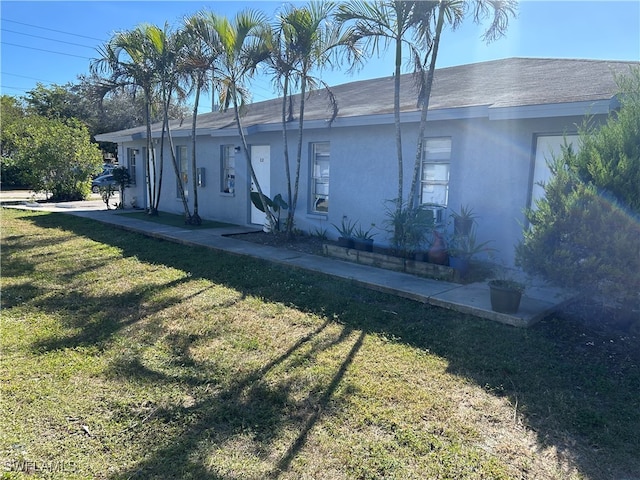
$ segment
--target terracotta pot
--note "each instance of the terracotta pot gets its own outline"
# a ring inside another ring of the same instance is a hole
[[[434,241],[431,247],[428,251],[428,256],[430,264],[431,263],[442,265],[446,265],[448,260],[448,255],[445,244],[444,240],[440,234],[436,231],[434,231]]]

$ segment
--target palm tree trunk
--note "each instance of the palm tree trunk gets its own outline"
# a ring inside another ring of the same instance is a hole
[[[398,167],[398,191],[396,212],[400,213],[402,207],[403,193],[403,166],[402,143],[401,133],[400,112],[400,83],[402,52],[402,39],[397,37],[396,42],[395,69],[394,76],[394,117],[396,133],[396,147]]]
[[[444,23],[444,15],[445,11],[444,7],[440,5],[433,46],[431,50],[431,58],[426,80],[424,82],[424,74],[421,72],[421,98],[422,102],[421,109],[421,115],[414,166],[411,186],[408,203],[412,208],[416,206],[418,202],[417,195],[417,186],[420,174],[423,152],[423,146],[430,96],[441,35]]]
[[[287,128],[287,105],[290,98],[289,91],[289,76],[285,74],[283,89],[282,107],[281,116],[283,138],[284,152],[285,171],[287,186],[287,199],[289,206],[293,205],[291,178],[289,159],[288,139]],[[293,207],[287,212],[286,230],[288,235],[290,235],[292,231],[293,216]]]
[[[155,215],[158,215],[163,179],[164,155],[164,137],[165,132],[164,123],[163,123],[161,136],[160,143],[160,153],[158,161],[159,165],[154,168],[154,176],[156,177],[156,181],[154,183],[154,188],[156,192]],[[154,154],[154,164],[156,164],[155,157],[155,151]]]
[[[155,157],[152,142],[151,119],[151,115],[150,111],[151,107],[151,101],[145,93],[145,115],[147,138],[146,142],[147,146],[146,159],[146,178],[148,198],[149,203],[148,210],[148,215],[157,215],[157,209],[155,209],[155,199],[154,195],[155,191],[155,186],[152,190],[152,184],[155,185]],[[152,174],[152,166],[153,168],[153,177]]]
[[[192,120],[192,130],[191,134],[192,140],[192,171],[193,183],[192,181],[194,198],[193,209],[193,214],[191,218],[191,224],[200,225],[202,221],[198,213],[198,200],[197,181],[196,174],[197,170],[196,151],[196,135],[197,115],[202,82],[202,78],[198,76],[196,87]]]
[[[260,185],[254,170],[251,159],[251,155],[248,147],[244,133],[235,92],[232,92],[233,96],[234,114],[239,135],[240,136],[246,160],[248,164],[251,178],[259,194],[260,200],[270,225],[272,231],[275,235],[276,231],[276,221],[266,202]]]
[[[306,87],[306,81],[302,78],[300,98],[299,119],[298,136],[297,148],[296,165],[295,180],[293,201],[290,205],[288,215],[289,213],[290,219],[288,222],[288,231],[289,235],[292,235],[294,222],[294,216],[297,204],[299,189],[299,184],[301,163],[303,136],[304,118]]]
[[[185,194],[184,187],[179,166],[177,162],[175,148],[169,126],[168,109],[169,105],[165,103],[164,122],[166,126],[167,137],[169,141],[169,145],[170,149],[172,162],[177,181],[178,190],[183,206],[185,219],[185,223],[190,223],[191,215],[187,199]]]

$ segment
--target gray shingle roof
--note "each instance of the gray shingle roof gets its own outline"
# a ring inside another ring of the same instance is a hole
[[[436,69],[430,101],[430,111],[465,107],[484,106],[496,108],[588,102],[611,99],[617,91],[615,75],[628,73],[631,66],[640,66],[639,62],[563,59],[511,58],[507,59]],[[393,113],[393,77],[351,82],[331,87],[339,106],[338,118],[345,118]],[[278,124],[280,120],[281,102],[279,98],[251,104],[243,120],[245,127],[267,124]],[[326,96],[322,90],[312,94],[306,102],[305,120],[325,120],[331,116]],[[200,115],[198,121],[198,129],[236,129],[232,112],[225,113],[213,112]],[[401,78],[401,112],[416,112],[416,90],[412,74],[404,74]],[[127,136],[145,131],[143,127],[117,132],[117,136]],[[175,126],[176,130],[190,130],[190,121],[184,121],[181,127]]]

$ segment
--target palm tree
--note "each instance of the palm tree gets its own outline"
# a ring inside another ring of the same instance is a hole
[[[183,205],[185,223],[191,223],[191,215],[177,158],[169,121],[169,112],[175,97],[180,101],[184,99],[185,95],[181,88],[181,76],[183,75],[182,60],[185,50],[184,36],[181,31],[173,32],[166,23],[163,29],[153,25],[148,27],[148,37],[150,41],[150,55],[151,63],[155,70],[157,78],[157,86],[162,104],[162,112],[163,118],[160,142],[160,165],[162,170],[163,161],[165,132],[168,142],[172,163],[176,177],[176,183],[179,195]],[[160,196],[160,186],[157,194]]]
[[[218,16],[210,12],[205,15],[205,20],[210,23],[212,29],[219,39],[221,48],[216,76],[220,85],[220,103],[223,111],[227,111],[229,107],[233,106],[235,120],[242,145],[249,168],[251,178],[257,190],[272,231],[276,231],[276,219],[269,209],[265,198],[251,162],[251,155],[247,143],[242,122],[242,118],[249,96],[249,92],[245,85],[246,81],[253,76],[258,65],[269,57],[268,38],[270,34],[266,18],[263,13],[253,10],[244,10],[235,15],[232,21],[225,17]]]
[[[269,64],[274,74],[274,81],[282,93],[282,102],[281,117],[283,137],[285,169],[289,207],[286,222],[287,233],[292,236],[298,196],[302,151],[305,104],[307,93],[321,85],[326,89],[333,112],[332,121],[337,114],[337,104],[331,91],[325,83],[310,74],[314,70],[320,71],[325,67],[339,63],[341,51],[347,53],[349,58],[353,60],[353,69],[360,61],[360,53],[354,46],[351,35],[344,34],[340,25],[329,21],[336,4],[330,2],[312,2],[302,7],[286,6],[278,17],[278,24],[273,30],[273,34]],[[292,103],[295,86],[299,90],[298,132],[295,175],[292,188],[287,133],[287,123],[293,120],[294,113]]]
[[[198,13],[184,20],[187,48],[183,68],[188,75],[194,94],[194,103],[192,117],[191,137],[192,141],[192,163],[193,181],[192,185],[193,191],[193,214],[190,222],[200,226],[201,220],[198,210],[198,196],[197,181],[195,173],[197,171],[196,140],[197,116],[201,92],[206,91],[211,81],[214,77],[215,64],[221,52],[221,46],[217,34],[210,23],[206,21],[206,14]]]
[[[506,33],[510,16],[515,16],[517,2],[513,0],[440,0],[437,4],[438,16],[423,10],[426,5],[422,5],[414,10],[415,23],[418,35],[430,45],[422,61],[418,56],[414,60],[419,80],[419,88],[418,105],[421,109],[421,115],[412,180],[408,201],[412,208],[416,207],[418,200],[417,189],[423,152],[423,141],[426,128],[427,116],[437,57],[441,36],[445,21],[454,29],[459,26],[469,8],[473,7],[473,21],[477,24],[492,14],[492,22],[483,35],[483,39],[489,42],[501,37]],[[425,72],[427,61],[429,65]]]
[[[141,25],[130,31],[117,32],[105,45],[98,48],[101,58],[92,61],[91,66],[92,73],[109,73],[109,78],[104,81],[105,88],[103,93],[120,88],[129,88],[134,91],[141,90],[144,98],[146,134],[146,173],[147,193],[149,201],[148,214],[157,215],[159,200],[159,187],[162,182],[162,177],[158,175],[155,153],[152,144],[151,112],[155,99],[156,72],[150,61],[149,46],[149,38],[147,34],[148,25]]]
[[[403,46],[407,46],[413,53],[414,58],[419,51],[426,49],[425,37],[415,36],[415,29],[417,18],[414,12],[417,4],[424,3],[423,8],[427,9],[435,2],[405,1],[384,1],[380,0],[373,2],[359,0],[340,5],[336,18],[339,22],[353,22],[353,42],[363,44],[364,49],[372,53],[379,53],[381,49],[386,49],[392,44],[395,50],[394,89],[394,111],[395,137],[398,171],[398,184],[396,204],[398,214],[402,208],[403,198],[403,167],[402,140],[400,120],[400,80],[403,57]]]

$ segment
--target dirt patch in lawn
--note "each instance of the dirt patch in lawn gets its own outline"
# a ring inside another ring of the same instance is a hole
[[[296,235],[291,238],[285,233],[268,233],[260,231],[255,232],[232,235],[230,237],[249,242],[288,249],[311,254],[322,255],[323,251],[322,245],[328,241],[319,237],[307,235]]]

